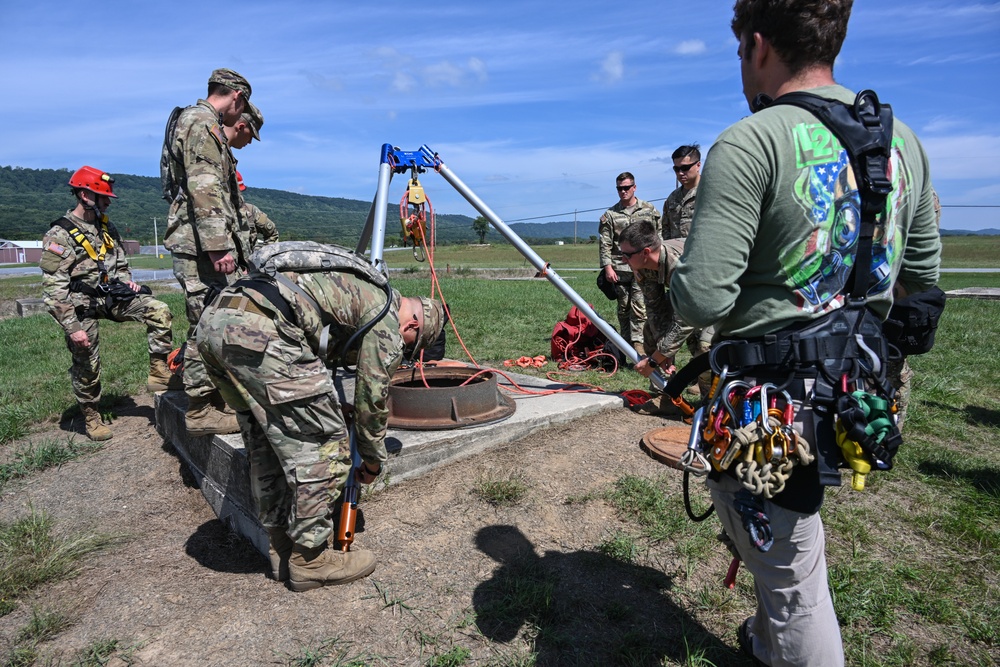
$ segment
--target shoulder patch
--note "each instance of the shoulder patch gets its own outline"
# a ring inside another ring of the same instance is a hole
[[[57,255],[61,256],[65,253],[66,249],[65,247],[55,242],[51,242],[46,246],[45,250],[53,253]]]
[[[227,140],[222,130],[218,124],[213,124],[210,131],[217,140],[223,145],[227,145]]]

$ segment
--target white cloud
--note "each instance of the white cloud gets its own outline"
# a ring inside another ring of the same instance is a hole
[[[932,175],[935,181],[942,179],[989,179],[1000,178],[1000,167],[995,156],[1000,153],[1000,135],[971,135],[920,137],[930,159]]]
[[[683,41],[675,47],[674,52],[680,55],[696,55],[704,53],[707,51],[707,45],[701,40],[686,40]]]
[[[624,57],[621,51],[611,51],[605,58],[601,64],[599,70],[592,78],[596,81],[607,83],[615,83],[621,80],[624,76]]]

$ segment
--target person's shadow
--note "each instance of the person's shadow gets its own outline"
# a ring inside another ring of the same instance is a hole
[[[623,562],[597,552],[579,551],[567,554],[551,551],[538,557],[532,544],[518,528],[502,524],[482,528],[476,536],[476,547],[500,564],[492,578],[476,587],[472,598],[479,630],[491,641],[510,642],[525,626],[532,637],[537,665],[660,665],[666,656],[680,664],[689,664],[688,656],[700,653],[718,667],[746,664],[745,660],[669,598],[673,579],[656,569]]]

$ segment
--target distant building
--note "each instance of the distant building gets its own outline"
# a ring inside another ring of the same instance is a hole
[[[42,242],[38,240],[32,241],[16,241],[0,239],[0,264],[11,263],[36,263],[40,260],[42,253]]]

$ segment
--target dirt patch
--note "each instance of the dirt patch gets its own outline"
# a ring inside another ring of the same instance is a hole
[[[125,545],[88,559],[75,579],[41,588],[0,621],[0,647],[4,652],[30,617],[31,606],[71,610],[77,623],[42,646],[42,655],[69,662],[76,651],[101,638],[139,647],[130,654],[134,665],[283,665],[334,638],[349,656],[366,655],[372,664],[419,665],[458,646],[469,651],[468,664],[513,664],[535,650],[539,664],[613,664],[616,646],[641,641],[651,663],[685,660],[682,635],[702,634],[717,665],[738,663],[726,625],[709,632],[671,597],[672,580],[680,564],[666,561],[622,566],[595,548],[622,525],[612,508],[597,497],[624,473],[656,477],[668,470],[641,452],[638,443],[643,433],[664,423],[620,409],[541,433],[388,488],[363,502],[365,525],[355,544],[378,554],[378,566],[373,576],[353,584],[298,594],[267,578],[264,561],[247,543],[229,533],[215,517],[178,457],[154,430],[151,396],[140,396],[116,407],[113,439],[99,452],[6,488],[0,501],[0,520],[9,521],[33,509],[49,512],[63,530],[89,530],[132,536]],[[482,474],[519,469],[530,488],[526,499],[512,508],[494,509],[470,492]],[[32,440],[83,432],[80,417],[54,431],[33,434]],[[549,595],[552,605],[527,596],[520,604],[513,585]],[[724,571],[725,557],[719,552],[717,568]]]

